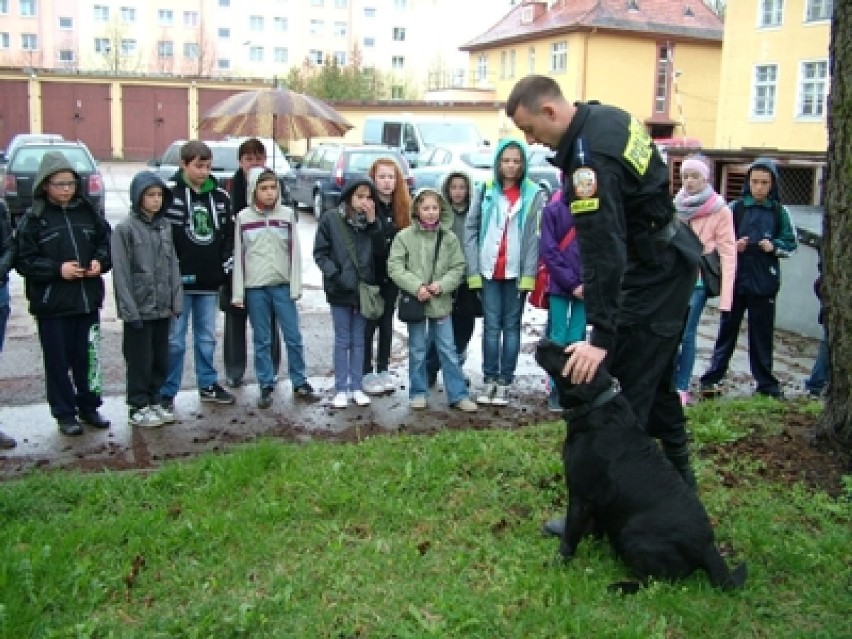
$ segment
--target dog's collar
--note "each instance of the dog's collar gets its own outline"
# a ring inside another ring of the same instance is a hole
[[[563,418],[567,421],[581,417],[612,400],[617,395],[622,391],[618,379],[613,379],[611,386],[598,395],[594,400],[584,405],[569,409],[563,410]]]

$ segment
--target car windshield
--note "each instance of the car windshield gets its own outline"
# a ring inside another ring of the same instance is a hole
[[[45,152],[58,150],[63,153],[76,172],[92,172],[94,167],[90,158],[84,149],[73,147],[60,148],[54,147],[34,147],[28,146],[20,148],[15,155],[10,168],[11,172],[22,172],[37,173]]]
[[[446,122],[437,121],[435,122],[422,122],[417,124],[423,141],[428,146],[435,146],[444,144],[465,145],[477,145],[482,143],[478,129],[472,123]]]
[[[385,150],[365,150],[352,152],[349,156],[348,166],[350,171],[361,172],[367,173],[375,161],[379,158],[389,157],[399,164],[398,160]]]

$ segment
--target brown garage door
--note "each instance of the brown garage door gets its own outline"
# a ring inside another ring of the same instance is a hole
[[[110,114],[110,93],[108,84],[90,83],[52,82],[43,80],[41,86],[43,131],[62,134],[66,139],[83,141],[95,157],[100,160],[112,158]]]
[[[22,133],[30,133],[28,107],[28,81],[8,81],[2,82],[2,90],[0,90],[0,149],[5,149],[15,134]],[[43,132],[53,132],[47,130]]]
[[[188,138],[188,88],[172,88],[148,86],[124,85],[122,95],[122,111],[124,138],[124,158],[129,160],[146,161],[160,156],[173,140]]]
[[[236,93],[240,93],[241,90],[203,89],[199,89],[198,95],[199,113],[199,122],[207,110],[223,100]],[[199,131],[199,138],[205,140],[223,140],[227,135],[204,129]]]

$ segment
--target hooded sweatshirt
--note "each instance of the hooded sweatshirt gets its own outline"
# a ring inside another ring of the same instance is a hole
[[[133,178],[130,187],[131,208],[127,217],[116,226],[111,241],[113,261],[113,282],[118,319],[129,322],[171,318],[182,312],[183,293],[178,262],[174,247],[170,225],[165,220],[165,212],[172,204],[172,195],[164,181],[152,171],[142,171]],[[141,209],[142,196],[148,188],[157,186],[163,190],[162,208],[150,219]]]
[[[26,281],[26,294],[30,303],[29,312],[36,317],[57,317],[93,313],[102,306],[104,295],[103,277],[87,277],[66,281],[60,273],[63,262],[74,261],[84,267],[89,267],[93,259],[99,262],[102,274],[108,272],[112,266],[110,255],[110,227],[86,198],[81,195],[81,181],[79,175],[60,151],[45,153],[33,186],[33,205],[21,221],[17,233],[17,252],[16,268]],[[73,173],[76,183],[74,195],[67,205],[60,205],[47,199],[46,181],[59,170]]]
[[[248,185],[249,205],[237,214],[234,250],[235,259],[234,264],[232,303],[244,304],[245,298],[245,289],[289,284],[291,299],[295,300],[301,298],[302,288],[301,257],[298,232],[291,208],[281,205],[280,191],[272,207],[265,209],[257,205],[256,196],[258,178],[262,175],[273,178],[278,183],[274,173],[261,167],[254,167],[248,172]]]
[[[233,253],[233,242],[234,226],[229,197],[225,191],[217,186],[216,181],[209,176],[197,192],[187,184],[182,170],[173,175],[174,186],[172,190],[173,201],[166,213],[166,218],[171,224],[174,244],[179,261],[184,293],[218,293],[218,287],[225,282],[226,269],[230,270]]]
[[[459,240],[452,231],[453,213],[448,203],[438,191],[428,187],[419,190],[411,202],[411,225],[397,234],[392,244],[388,261],[388,274],[398,287],[411,295],[415,295],[421,286],[436,282],[440,283],[441,293],[425,302],[425,313],[427,318],[440,318],[451,314],[453,306],[453,294],[465,275],[465,260]],[[437,230],[424,229],[419,218],[418,207],[425,194],[436,195],[441,210]],[[440,232],[441,242],[436,259],[435,250]]]
[[[466,221],[464,249],[468,267],[468,285],[473,289],[482,288],[482,277],[492,280],[505,229],[507,248],[505,270],[505,279],[516,279],[519,290],[530,291],[534,288],[538,259],[539,240],[538,233],[540,213],[547,197],[543,190],[534,182],[527,177],[528,157],[526,144],[518,140],[504,139],[500,143],[495,154],[494,180],[485,186],[483,197],[474,200]],[[520,196],[513,206],[504,194],[504,187],[499,170],[499,159],[505,149],[512,144],[522,150],[523,170],[519,185]]]
[[[779,258],[789,256],[797,247],[797,241],[788,212],[780,201],[779,175],[774,161],[766,158],[758,158],[749,168],[744,182],[742,198],[729,206],[734,213],[735,235],[737,239],[747,238],[748,244],[745,251],[738,253],[736,268],[735,293],[768,296],[775,296],[780,288],[781,280]],[[768,171],[772,178],[772,184],[767,198],[761,202],[757,201],[751,193],[750,182],[751,172],[757,168]],[[762,239],[771,239],[775,251],[767,253],[757,246]],[[738,208],[743,214],[737,214]]]

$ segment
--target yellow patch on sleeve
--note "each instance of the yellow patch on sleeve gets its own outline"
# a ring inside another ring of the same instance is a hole
[[[588,214],[597,211],[599,208],[599,198],[588,198],[584,199],[579,199],[571,201],[570,206],[572,214],[577,215]]]
[[[639,175],[645,175],[652,155],[651,139],[645,127],[635,119],[631,119],[629,128],[630,134],[623,152],[623,157],[632,165]]]

